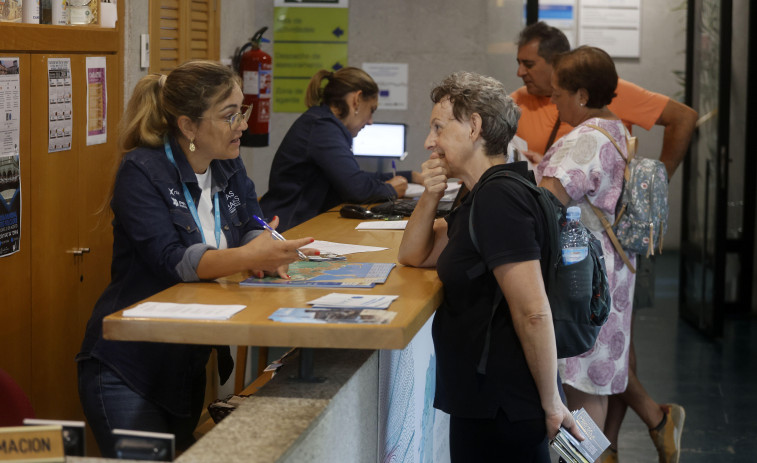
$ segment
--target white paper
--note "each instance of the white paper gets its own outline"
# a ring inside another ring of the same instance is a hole
[[[72,80],[70,58],[48,58],[48,89],[49,123],[48,153],[71,149],[73,120],[72,113]]]
[[[379,309],[386,309],[400,296],[394,295],[374,295],[376,294],[365,295],[338,293],[331,293],[327,295],[307,302],[314,307],[327,308],[351,308],[360,309],[364,308]]]
[[[87,111],[86,146],[107,143],[107,94],[106,61],[105,57],[86,57],[86,64],[87,90]]]
[[[459,181],[455,180],[450,180],[447,182],[447,186],[445,190],[445,193],[441,200],[442,202],[447,201],[454,201],[462,185]]]
[[[123,310],[123,317],[163,318],[190,319],[225,320],[229,318],[246,307],[245,305],[218,305],[196,304],[163,303],[157,302],[145,302],[131,309]]]
[[[408,220],[397,220],[395,221],[374,221],[362,222],[357,225],[355,229],[358,230],[404,230],[407,225]]]
[[[408,63],[363,63],[363,70],[369,74],[377,84],[379,88],[379,94],[378,109],[399,110],[407,110],[408,106]]]
[[[385,247],[366,246],[340,243],[326,241],[316,240],[314,242],[302,247],[305,248],[316,249],[324,253],[331,253],[341,255],[346,255],[356,253],[378,251],[389,249]]]
[[[408,183],[408,185],[404,195],[406,197],[417,197],[421,196],[425,189],[424,185],[413,183]]]

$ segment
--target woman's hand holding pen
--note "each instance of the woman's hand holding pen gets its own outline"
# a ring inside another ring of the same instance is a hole
[[[408,182],[406,178],[402,176],[394,176],[389,180],[385,182],[394,188],[397,194],[397,197],[403,197],[406,191],[408,186]]]
[[[283,241],[274,239],[270,231],[265,230],[262,234],[243,246],[248,255],[248,261],[254,263],[249,269],[255,277],[261,278],[265,275],[276,275],[282,278],[289,279],[287,265],[300,259],[298,250],[306,256],[319,254],[318,250],[305,248],[299,249],[315,241],[310,237]],[[274,230],[278,225],[278,217],[275,217],[269,224]]]

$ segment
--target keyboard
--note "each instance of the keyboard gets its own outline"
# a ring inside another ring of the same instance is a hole
[[[387,215],[401,215],[407,217],[411,215],[417,203],[417,199],[413,198],[401,198],[385,202],[372,207],[370,211],[376,214]],[[437,217],[442,217],[447,215],[452,209],[453,201],[443,201],[439,203],[437,210]]]

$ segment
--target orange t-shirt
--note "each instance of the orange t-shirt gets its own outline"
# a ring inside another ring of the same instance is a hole
[[[510,95],[522,110],[516,134],[527,142],[529,150],[544,154],[546,145],[558,116],[556,105],[552,104],[549,97],[536,96],[529,94],[524,85]],[[621,119],[630,132],[632,125],[637,125],[647,130],[651,129],[655,124],[669,100],[667,96],[649,91],[627,81],[619,79],[616,91],[617,95],[608,106],[611,111]],[[574,128],[562,121],[553,143],[569,132]]]

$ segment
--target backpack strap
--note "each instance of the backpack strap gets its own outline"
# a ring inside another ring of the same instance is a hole
[[[484,347],[477,368],[477,373],[485,375],[489,352],[493,319],[497,309],[505,297],[497,284],[494,296],[490,318],[488,323],[484,343]],[[542,199],[542,195],[538,188],[531,182],[518,173],[506,170],[502,170],[493,174],[483,181],[486,183],[496,178],[510,178],[519,182],[525,186],[536,196],[541,208],[545,209],[541,203]],[[473,211],[473,201],[476,197],[472,195],[469,222],[469,235],[476,251],[481,252],[475,234],[472,217]],[[556,236],[560,232],[553,233],[552,228],[557,226],[556,221],[547,218],[550,236]],[[550,251],[550,265],[554,258],[554,252]],[[545,275],[545,262],[542,262],[542,275]],[[477,189],[481,189],[482,184]]]
[[[631,272],[635,274],[636,271],[625,251],[619,242],[617,237],[614,232],[611,225],[601,210],[592,204],[587,195],[584,195],[584,199],[590,206],[595,214],[599,219],[604,229],[611,241],[615,249]]]
[[[631,137],[626,133],[626,138],[628,150],[628,155],[624,156],[622,151],[618,144],[607,130],[599,126],[592,124],[586,124],[586,126],[594,129],[604,134],[613,144],[625,163],[625,168],[624,175],[625,181],[630,181],[630,162],[635,152],[636,141],[635,137]],[[633,146],[633,152],[631,149]]]
[[[611,225],[600,209],[593,205],[586,194],[583,199],[590,205],[592,210],[599,219],[604,229],[611,241],[617,252],[631,272],[635,274],[636,270],[619,242],[612,228],[618,221],[625,211],[625,205],[623,205],[616,218],[615,224]],[[590,124],[586,124],[586,126],[594,129],[604,134],[613,144],[625,163],[624,181],[627,182],[630,180],[630,170],[629,166],[632,155],[630,151],[628,157],[624,156],[619,146],[613,137],[604,129],[596,125]],[[633,144],[635,149],[635,137],[633,143],[629,142],[630,137],[626,136],[629,145]]]

